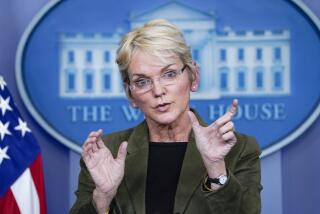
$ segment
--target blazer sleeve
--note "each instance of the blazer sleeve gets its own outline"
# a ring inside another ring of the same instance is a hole
[[[94,207],[92,200],[93,191],[95,187],[95,185],[87,169],[83,160],[81,158],[80,163],[81,170],[80,172],[78,182],[78,188],[75,193],[76,195],[76,201],[71,209],[69,213],[72,214],[89,213],[97,213]]]
[[[262,187],[260,183],[261,179],[260,159],[259,157],[261,153],[259,146],[254,138],[243,135],[239,137],[238,142],[239,146],[227,157],[226,162],[228,174],[228,181],[221,189],[212,192],[204,191],[205,196],[212,213],[239,214],[259,214],[261,211],[261,199],[260,194]]]

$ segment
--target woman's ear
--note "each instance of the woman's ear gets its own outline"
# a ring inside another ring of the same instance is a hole
[[[191,87],[191,91],[194,92],[198,90],[200,78],[200,69],[198,65],[195,61],[193,61],[192,74],[193,79],[192,77]]]

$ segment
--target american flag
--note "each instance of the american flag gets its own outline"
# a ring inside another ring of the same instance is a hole
[[[46,213],[45,199],[42,166],[42,160],[39,146],[37,143],[25,121],[24,121],[14,103],[3,77],[0,74],[0,213],[7,214],[11,213],[42,214]]]

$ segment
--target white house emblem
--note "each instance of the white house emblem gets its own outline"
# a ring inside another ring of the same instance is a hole
[[[17,58],[17,73],[19,89],[26,104],[32,114],[45,129],[60,141],[71,148],[79,151],[83,140],[89,131],[102,128],[108,133],[134,126],[143,119],[143,113],[129,106],[122,87],[122,81],[115,62],[117,46],[124,33],[154,18],[165,18],[178,26],[183,32],[188,43],[191,47],[193,57],[201,67],[201,79],[199,91],[192,95],[192,104],[209,123],[225,112],[231,99],[237,98],[241,101],[236,120],[237,130],[256,135],[265,155],[285,145],[301,134],[320,114],[319,100],[320,90],[317,82],[320,78],[320,62],[317,58],[320,54],[319,29],[319,21],[312,16],[311,21],[303,18],[300,13],[308,14],[297,9],[293,2],[284,2],[280,1],[276,4],[263,0],[260,5],[245,3],[241,4],[219,1],[209,2],[190,1],[188,5],[178,1],[152,1],[145,5],[145,10],[138,9],[128,3],[120,7],[116,3],[100,0],[89,1],[80,0],[51,2],[34,21],[22,39]],[[46,91],[40,90],[45,83]],[[298,33],[303,28],[304,36]],[[283,14],[290,14],[290,20]]]

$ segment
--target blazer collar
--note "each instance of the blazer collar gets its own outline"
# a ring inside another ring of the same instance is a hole
[[[203,179],[206,174],[206,170],[202,160],[202,158],[197,148],[194,134],[193,129],[189,135],[189,139],[181,170],[177,188],[175,197],[174,212],[177,213],[183,213],[187,206],[191,197],[202,182]],[[199,123],[203,126],[207,126],[197,113],[192,109],[191,109],[195,114],[198,119]]]
[[[149,134],[147,123],[144,121],[135,128],[133,130],[128,140],[128,144],[127,151],[128,152],[125,164],[125,168],[124,177],[126,185],[136,213],[145,214],[145,196],[146,186],[147,166],[149,142],[148,138]]]
[[[128,152],[125,165],[125,182],[127,187],[136,212],[138,213],[145,214],[145,197],[146,185],[147,167],[149,144],[149,133],[147,124],[144,120],[141,124],[134,128],[128,140],[128,146],[127,150]],[[201,183],[206,171],[202,161],[201,156],[197,149],[193,131],[191,131],[189,135],[189,140],[183,162],[177,187],[174,208],[175,212],[183,213],[189,200],[194,192]],[[195,113],[201,125],[206,125],[196,112]]]

